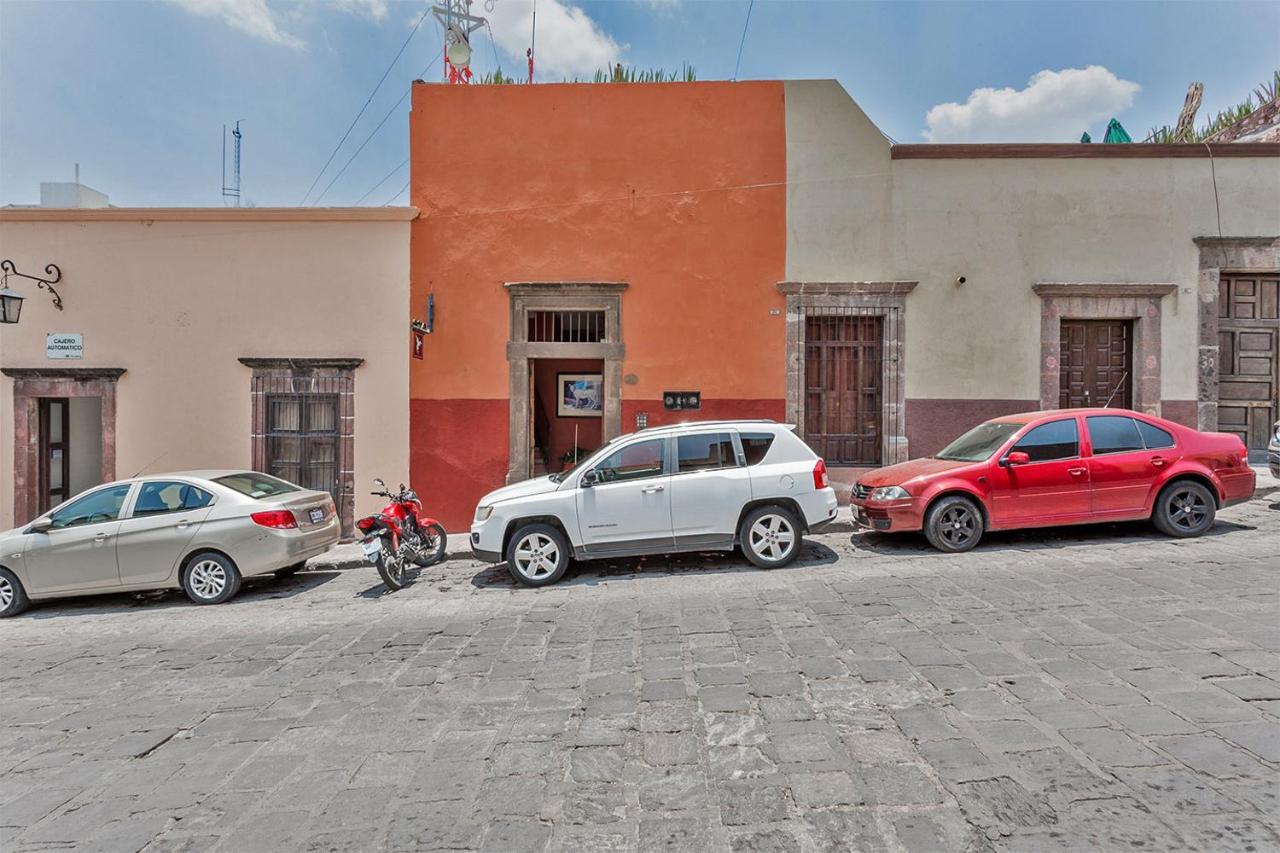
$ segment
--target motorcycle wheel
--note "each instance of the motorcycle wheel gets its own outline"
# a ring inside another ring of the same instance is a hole
[[[445,555],[447,544],[447,534],[441,525],[437,523],[429,525],[423,529],[420,535],[423,546],[417,553],[414,562],[418,567],[424,568],[441,561]]]
[[[390,553],[384,545],[383,549],[379,552],[374,561],[378,572],[384,583],[392,592],[402,589],[405,585],[405,561],[401,555]]]

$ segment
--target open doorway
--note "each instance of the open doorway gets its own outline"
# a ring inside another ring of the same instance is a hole
[[[534,358],[529,360],[529,467],[528,476],[532,477],[569,470],[576,462],[601,445],[604,404],[604,360],[599,359]]]
[[[39,437],[38,512],[42,513],[81,492],[102,482],[103,443],[102,438],[102,397],[40,397],[38,401]]]

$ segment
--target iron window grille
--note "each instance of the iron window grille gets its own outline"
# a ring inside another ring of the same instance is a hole
[[[528,329],[527,341],[533,343],[598,343],[607,341],[606,320],[606,312],[602,310],[554,310],[532,309],[527,311]]]

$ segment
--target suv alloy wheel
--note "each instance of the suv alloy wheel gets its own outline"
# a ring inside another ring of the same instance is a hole
[[[532,523],[519,528],[511,538],[505,554],[509,572],[516,581],[531,586],[544,586],[557,582],[567,570],[571,554],[569,543],[558,528],[542,523]]]

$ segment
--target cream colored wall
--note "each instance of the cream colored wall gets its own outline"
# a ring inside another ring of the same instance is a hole
[[[238,357],[362,357],[366,363],[355,372],[355,467],[357,515],[377,508],[364,487],[378,474],[393,483],[408,477],[408,213],[378,222],[364,214],[313,221],[278,220],[271,211],[241,211],[220,221],[155,220],[17,221],[22,212],[0,211],[0,253],[28,272],[53,261],[62,268],[65,311],[57,312],[46,294],[27,281],[14,285],[27,296],[20,324],[0,327],[0,365],[11,367],[124,367],[118,386],[116,476],[125,477],[146,466],[155,472],[207,467],[242,467],[250,465],[250,369],[237,362]],[[12,520],[13,434],[12,379],[0,376],[0,525]],[[77,362],[52,362],[45,357],[45,335],[50,332],[83,333],[85,357]]]
[[[1198,237],[1218,235],[1211,164],[1209,158],[892,160],[881,136],[835,81],[799,81],[786,84],[789,174],[787,279],[803,281],[918,280],[920,284],[907,300],[907,397],[912,398],[1039,399],[1040,299],[1030,289],[1035,282],[1173,282],[1180,289],[1163,303],[1162,398],[1174,400],[1196,399]],[[1223,235],[1232,236],[1280,235],[1280,158],[1217,158],[1216,169]],[[841,177],[863,173],[859,182]]]

